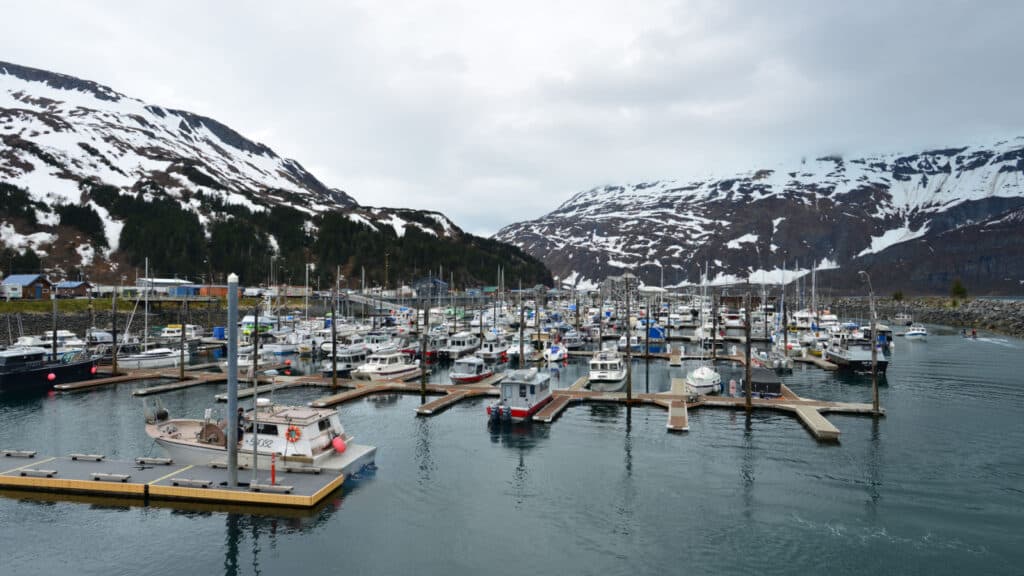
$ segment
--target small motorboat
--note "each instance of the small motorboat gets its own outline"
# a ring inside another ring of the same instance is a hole
[[[915,324],[906,329],[904,336],[907,340],[925,340],[927,337],[927,329],[923,325]]]

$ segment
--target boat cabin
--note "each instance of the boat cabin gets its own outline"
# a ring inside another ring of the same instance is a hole
[[[509,419],[515,422],[520,422],[529,418],[551,399],[550,374],[545,371],[539,371],[535,368],[510,371],[500,385],[500,401],[496,404],[488,407],[487,411],[491,418]]]
[[[286,456],[305,456],[311,458],[331,448],[331,441],[336,436],[343,436],[344,432],[337,411],[300,406],[271,405],[264,397],[257,400],[257,408],[244,413],[242,449],[251,451],[254,442],[258,442],[258,452],[265,453],[272,452]]]
[[[42,364],[49,353],[46,349],[34,347],[17,347],[0,351],[0,371],[13,371]]]

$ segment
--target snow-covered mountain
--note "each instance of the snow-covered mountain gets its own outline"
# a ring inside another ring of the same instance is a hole
[[[596,188],[576,194],[552,212],[535,220],[512,224],[498,231],[496,238],[519,246],[543,261],[565,283],[587,286],[629,270],[649,284],[681,285],[698,283],[706,261],[714,283],[774,282],[800,275],[813,267],[830,270],[824,275],[840,289],[854,287],[858,270],[870,270],[876,289],[945,292],[957,276],[977,292],[1024,292],[1024,259],[1018,255],[1024,245],[1021,211],[1024,206],[1024,138],[1018,137],[988,145],[932,150],[910,155],[893,154],[853,159],[826,156],[791,167],[757,170],[727,178],[685,182],[672,180]]]
[[[458,238],[464,233],[445,216],[437,212],[361,206],[341,189],[328,187],[294,160],[280,157],[266,145],[251,141],[218,121],[189,112],[147,104],[94,82],[0,61],[0,182],[28,192],[16,209],[0,205],[0,246],[22,252],[26,247],[74,267],[91,267],[94,259],[108,259],[115,269],[119,238],[125,222],[95,200],[88,190],[95,185],[113,186],[122,194],[157,194],[174,199],[182,208],[195,214],[209,234],[209,222],[231,217],[233,208],[243,207],[257,214],[279,204],[306,213],[310,219],[327,212],[344,212],[351,221],[364,223],[375,229],[393,229],[401,237],[409,226],[437,237]],[[107,246],[94,251],[87,237],[62,234],[58,206],[88,206],[100,216]],[[10,213],[28,209],[35,218],[15,218]]]

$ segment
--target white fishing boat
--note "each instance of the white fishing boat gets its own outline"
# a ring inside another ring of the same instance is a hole
[[[278,467],[305,468],[339,471],[346,475],[353,474],[375,461],[376,447],[353,443],[354,438],[346,433],[336,410],[296,406],[273,405],[267,399],[259,398],[255,409],[242,414],[242,435],[238,453],[238,465],[253,466],[253,446],[256,446],[256,468],[270,469],[272,453],[276,458]],[[147,414],[146,432],[178,464],[206,465],[214,461],[224,461],[227,457],[227,421],[212,418],[212,410],[208,409],[203,419],[168,419],[166,411],[158,410],[153,414]]]
[[[496,403],[487,406],[487,414],[492,421],[503,421],[522,422],[530,418],[551,400],[550,373],[533,368],[510,371],[500,385],[500,400]]]
[[[375,353],[368,356],[366,363],[352,371],[353,378],[376,381],[402,379],[407,378],[419,373],[419,361],[410,360],[408,356],[397,350],[392,352]]]
[[[485,339],[478,350],[474,352],[474,356],[488,362],[494,363],[501,362],[503,358],[507,358],[507,348],[504,343],[496,339]]]
[[[451,336],[447,346],[439,349],[438,354],[440,358],[453,360],[474,352],[479,347],[479,340],[474,334],[467,332],[460,332]]]
[[[347,378],[351,377],[353,371],[366,363],[369,353],[366,348],[360,345],[355,345],[344,348],[339,347],[337,354],[333,358],[329,356],[321,362],[321,368],[322,374],[326,377],[331,377],[336,366],[338,377]]]
[[[602,350],[595,353],[589,362],[589,382],[591,389],[603,391],[614,391],[620,389],[624,384],[627,374],[627,367],[621,354],[614,350]]]
[[[687,374],[685,380],[687,384],[691,387],[699,394],[714,394],[720,391],[721,381],[721,376],[713,367],[708,364],[703,364]]]
[[[555,343],[557,344],[552,344],[546,347],[543,352],[543,358],[548,363],[554,363],[563,362],[568,359],[568,351],[563,345]]]
[[[186,364],[190,361],[190,354],[188,350],[182,351],[174,349],[160,347],[151,349],[135,354],[118,357],[118,368],[135,369],[178,367],[183,359]]]
[[[454,384],[465,384],[478,382],[493,375],[494,371],[483,359],[476,356],[468,356],[463,358],[456,360],[449,373],[450,380]]]
[[[574,330],[572,330],[567,332],[562,336],[561,341],[562,346],[569,350],[574,350],[582,348],[585,343],[581,334]]]
[[[925,340],[928,334],[926,328],[922,325],[916,324],[909,327],[904,334],[904,337],[909,340]]]

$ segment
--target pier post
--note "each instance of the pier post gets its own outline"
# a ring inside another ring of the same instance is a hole
[[[338,309],[337,302],[337,287],[332,288],[331,303],[331,345],[332,384],[332,388],[337,389],[337,334],[336,330],[337,326],[337,313]]]
[[[718,298],[713,295],[712,298],[712,321],[713,325],[711,347],[712,345],[712,363],[717,362],[717,344],[718,322],[719,313],[718,312],[719,305]]]
[[[57,337],[57,312],[58,306],[56,296],[56,288],[51,288],[51,293],[50,295],[52,303],[52,329],[51,333],[52,337],[52,355],[53,361],[57,359],[58,338]]]
[[[179,323],[181,327],[179,342],[179,380],[185,380],[185,361],[184,357],[185,353],[185,315],[183,314],[183,310],[186,304],[186,300],[183,300],[181,309],[179,309]]]
[[[118,365],[117,361],[118,355],[117,330],[117,314],[118,310],[117,305],[117,289],[115,289],[113,293],[112,302],[112,376],[118,376]]]
[[[431,282],[431,288],[427,288],[427,295],[425,303],[423,306],[423,327],[420,331],[421,343],[421,384],[420,389],[421,399],[421,403],[425,402],[426,390],[427,372],[426,367],[427,351],[427,347],[429,331],[429,319],[430,305],[432,293],[432,281]]]
[[[869,287],[869,305],[871,317],[871,366],[872,388],[872,405],[873,413],[876,417],[880,414],[878,383],[877,372],[877,347],[878,343],[877,328],[877,316],[875,307],[873,287],[868,273],[862,270],[858,273],[865,278]]]
[[[238,276],[233,273],[228,276],[228,283],[227,296],[228,300],[227,323],[228,346],[227,355],[228,368],[227,381],[228,404],[227,408],[228,418],[227,442],[229,482],[229,487],[237,487],[238,478],[237,469],[237,453],[239,420],[237,412],[238,400]]]
[[[627,384],[626,388],[627,396],[627,406],[632,404],[632,355],[631,350],[630,301],[630,280],[635,277],[627,271],[623,276],[625,283],[625,320],[627,379]]]
[[[751,306],[752,300],[748,291],[747,299],[747,304],[745,308],[745,407],[748,414],[752,411],[752,407],[751,356]]]
[[[650,352],[649,342],[651,326],[651,319],[650,296],[648,295],[647,299],[645,333],[645,392],[649,394],[649,384]]]

